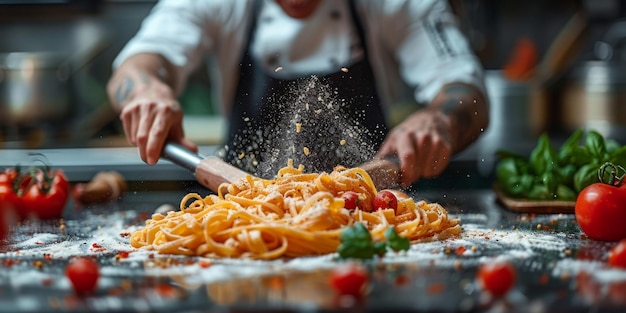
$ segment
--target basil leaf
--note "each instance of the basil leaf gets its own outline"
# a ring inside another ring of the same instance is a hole
[[[585,146],[591,155],[593,157],[601,160],[606,152],[606,148],[604,138],[601,134],[596,131],[591,130],[587,134],[585,140]]]
[[[355,223],[354,225],[345,229],[341,234],[340,239],[342,242],[353,241],[372,241],[371,235],[366,227],[361,223]]]
[[[338,248],[338,253],[340,257],[346,259],[350,258],[361,259],[368,259],[372,258],[375,254],[374,244],[370,241],[371,242],[363,241],[348,241],[346,242],[342,242]]]
[[[576,165],[572,164],[566,164],[560,168],[558,172],[560,185],[561,184],[568,186],[573,186],[573,182],[574,176],[578,168]]]
[[[379,256],[383,256],[386,254],[387,250],[387,246],[385,242],[374,242],[373,245],[374,253]]]
[[[565,161],[566,163],[570,163],[568,160],[572,158],[572,157],[575,152],[575,148],[579,146],[584,133],[583,129],[578,129],[564,142],[559,150],[559,161]]]
[[[530,157],[530,164],[535,173],[542,173],[546,171],[550,170],[557,165],[558,160],[558,156],[551,144],[548,135],[545,133],[539,137],[537,146],[532,150]]]
[[[626,167],[626,146],[623,146],[619,148],[610,153],[609,158],[609,162],[610,162],[616,165],[620,165]]]
[[[559,185],[559,177],[558,177],[552,172],[548,171],[543,173],[540,177],[541,177],[541,181],[546,188],[549,193],[552,194],[556,193],[557,186]]]
[[[532,199],[543,200],[552,200],[553,198],[553,193],[548,190],[547,186],[543,185],[537,185],[533,186],[528,194],[528,198]]]
[[[385,235],[388,245],[392,250],[397,251],[404,250],[408,250],[410,246],[410,241],[406,238],[399,236],[395,229],[396,228],[390,227],[385,230]]]
[[[562,184],[558,185],[558,186],[556,194],[557,198],[557,199],[567,201],[575,201],[577,196],[576,192],[567,186],[566,186]]]
[[[622,147],[618,141],[611,139],[606,139],[605,142],[606,150],[609,155],[612,155],[614,152]]]
[[[598,178],[598,174],[599,165],[594,163],[590,163],[584,165],[578,169],[574,176],[574,190],[578,193],[583,189],[588,186],[594,183],[599,182]]]

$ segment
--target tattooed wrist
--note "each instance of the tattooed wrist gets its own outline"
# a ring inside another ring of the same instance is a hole
[[[123,78],[122,78],[121,82],[118,85],[115,91],[114,97],[118,108],[121,108],[122,104],[126,102],[131,94],[134,88],[134,81],[131,77],[127,76]]]

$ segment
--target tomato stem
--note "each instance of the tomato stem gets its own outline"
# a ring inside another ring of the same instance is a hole
[[[614,186],[619,186],[621,185],[626,174],[626,169],[619,165],[615,165],[609,162],[606,162],[599,168],[598,173],[598,178],[600,182]],[[605,181],[605,178],[608,174],[608,181]],[[607,172],[607,168],[609,168],[610,172]]]

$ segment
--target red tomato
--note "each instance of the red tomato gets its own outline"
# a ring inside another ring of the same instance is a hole
[[[99,271],[99,267],[97,263],[91,259],[87,258],[75,258],[66,266],[66,275],[70,281],[73,288],[76,294],[81,295],[92,293],[96,288],[98,280],[100,275]]]
[[[392,209],[395,211],[397,208],[397,203],[398,201],[395,195],[395,194],[390,191],[386,190],[381,190],[383,191],[378,192],[374,198],[374,209],[376,210],[387,209]]]
[[[368,281],[368,275],[364,269],[354,264],[348,264],[346,265],[341,265],[331,271],[330,278],[330,283],[334,290],[340,295],[347,295],[359,298],[363,295],[365,287]]]
[[[18,190],[19,186],[18,179],[20,179],[19,175],[16,171],[12,170],[6,170],[0,174],[0,203],[2,206],[1,210],[10,210],[14,213],[11,215],[18,215],[21,220],[25,219],[27,217],[28,213],[22,209],[22,204],[21,199],[18,194]]]
[[[608,260],[609,265],[626,269],[626,239],[622,239],[620,242],[611,249]]]
[[[495,297],[500,297],[506,294],[515,284],[517,276],[515,267],[509,261],[495,261],[493,262],[485,263],[478,268],[478,278],[483,288]]]
[[[57,171],[45,173],[40,173],[38,180],[35,184],[31,184],[24,192],[22,199],[24,208],[30,213],[41,219],[53,219],[61,217],[69,196],[69,183],[62,171],[58,170]]]
[[[12,209],[13,208],[8,208],[4,205],[6,204],[0,200],[0,246],[1,246],[8,233],[9,226],[8,222],[9,223],[7,215],[10,209],[11,211]]]
[[[626,202],[626,188],[622,187],[618,187],[603,183],[595,183],[588,186],[581,191],[578,196],[575,205],[575,216],[579,226],[584,233],[591,239],[603,241],[617,241],[626,238],[626,228],[623,223],[626,219],[626,207],[623,206]]]
[[[359,197],[358,193],[351,191],[347,191],[342,194],[342,198],[343,198],[345,202],[344,207],[349,210],[355,210],[359,199],[357,198]]]

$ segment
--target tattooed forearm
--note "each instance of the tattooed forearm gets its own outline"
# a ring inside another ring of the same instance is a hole
[[[125,77],[117,87],[115,91],[115,100],[119,108],[122,104],[128,100],[128,98],[133,90],[134,86],[134,80],[129,77]]]
[[[471,95],[476,93],[469,87],[462,85],[450,85],[443,90],[443,94],[445,97],[441,103],[441,110],[447,115],[454,115],[458,127],[462,129],[468,129],[472,123],[472,116],[468,108],[468,103],[463,104],[466,102],[473,101]]]
[[[454,150],[459,151],[467,146],[477,139],[481,132],[487,127],[488,119],[488,112],[484,96],[475,88],[471,86],[462,84],[452,84],[444,87],[440,94],[436,97],[434,105],[440,108],[441,111],[452,118],[454,122],[455,141],[457,144]]]

